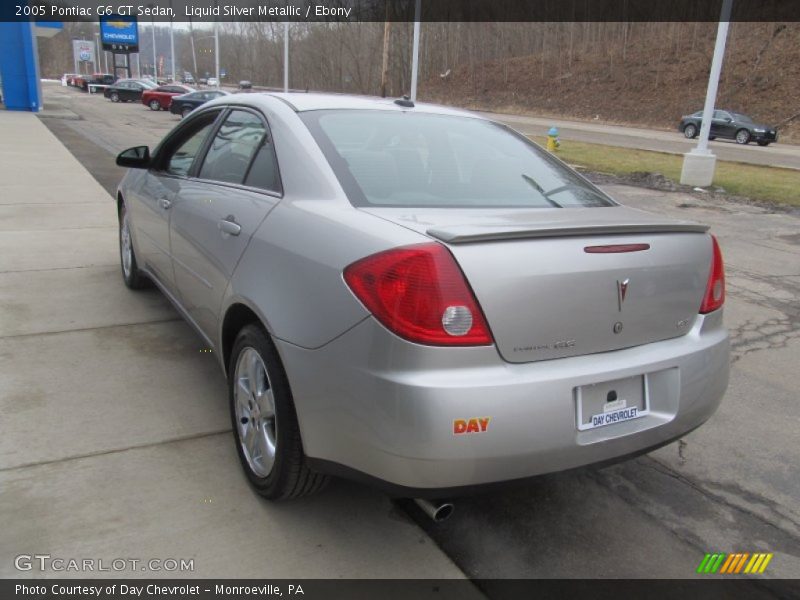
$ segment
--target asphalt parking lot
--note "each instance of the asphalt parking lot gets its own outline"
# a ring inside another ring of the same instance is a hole
[[[46,108],[38,133],[14,146],[0,143],[3,191],[0,203],[0,399],[4,425],[0,448],[0,521],[7,524],[0,542],[0,575],[17,576],[10,557],[22,552],[108,556],[194,556],[199,576],[454,577],[569,577],[690,578],[706,552],[773,552],[766,577],[800,578],[800,402],[800,217],[796,214],[709,199],[700,194],[665,193],[623,186],[606,187],[621,203],[711,224],[726,258],[728,297],[725,311],[733,345],[730,389],[719,411],[708,423],[679,442],[625,464],[547,476],[507,491],[457,500],[452,519],[438,526],[409,514],[376,492],[340,481],[319,496],[288,504],[268,504],[247,489],[230,439],[224,381],[211,356],[202,353],[202,343],[155,290],[135,295],[124,288],[118,271],[115,212],[109,196],[121,174],[112,159],[121,149],[140,144],[154,145],[180,119],[166,112],[155,113],[138,103],[120,105],[70,89],[45,86]],[[17,126],[2,113],[3,128]]]

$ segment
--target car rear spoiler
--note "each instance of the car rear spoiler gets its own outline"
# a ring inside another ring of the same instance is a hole
[[[525,225],[497,226],[467,225],[431,228],[426,231],[428,235],[446,243],[453,244],[516,239],[611,235],[619,235],[653,233],[704,233],[710,228],[706,225],[682,221],[653,221],[651,222],[612,223],[588,223],[572,224],[555,222]]]

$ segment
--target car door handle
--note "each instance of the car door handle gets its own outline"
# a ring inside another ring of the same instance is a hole
[[[228,217],[219,221],[219,229],[223,232],[234,236],[238,236],[241,231],[241,226],[234,221],[232,217]]]
[[[159,205],[165,210],[170,208],[172,204],[171,200],[165,197],[163,197],[159,199]]]

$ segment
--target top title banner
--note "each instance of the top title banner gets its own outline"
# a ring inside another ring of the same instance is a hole
[[[0,4],[0,21],[36,20],[41,21],[94,21],[109,15],[129,16],[148,21],[183,21],[208,22],[219,21],[370,22],[415,20],[415,0],[156,0],[140,3],[128,0],[105,1],[95,0],[3,0]],[[719,20],[723,0],[429,0],[421,0],[420,21],[427,22],[710,22]],[[800,20],[800,0],[733,0],[731,21],[752,21],[783,22]]]

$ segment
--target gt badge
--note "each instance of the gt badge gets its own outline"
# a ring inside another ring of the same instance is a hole
[[[453,421],[453,434],[456,435],[472,433],[479,433],[486,432],[491,418],[489,417],[484,417],[482,418],[471,418],[467,420],[461,419],[457,419]]]

